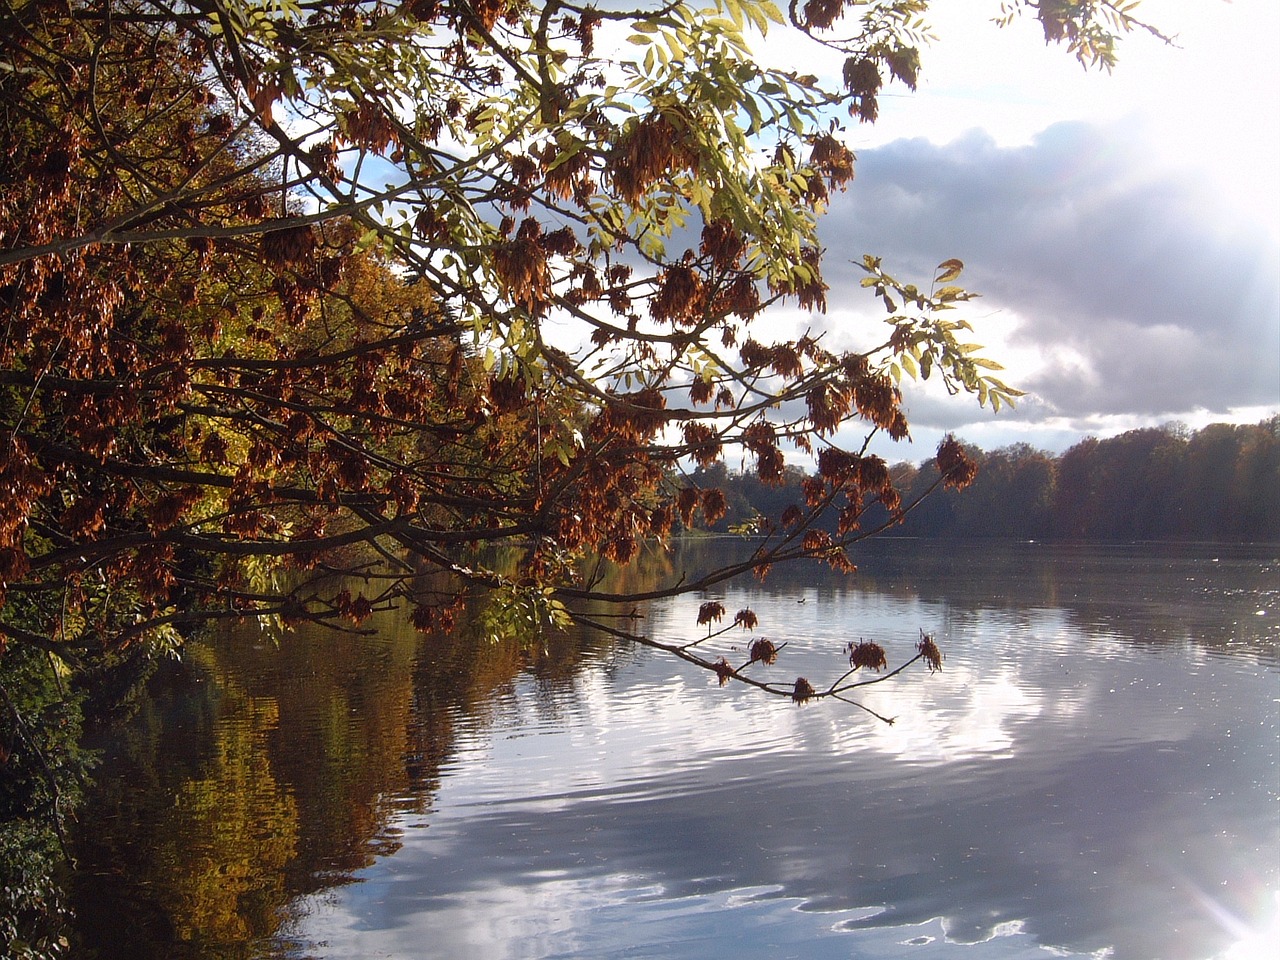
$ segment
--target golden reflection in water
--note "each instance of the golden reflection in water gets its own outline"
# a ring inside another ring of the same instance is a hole
[[[276,942],[297,898],[347,882],[354,872],[397,850],[400,841],[388,824],[397,813],[426,810],[456,745],[460,721],[472,729],[489,724],[496,701],[523,670],[553,685],[573,675],[594,646],[569,636],[534,643],[477,643],[463,631],[423,637],[397,612],[374,617],[372,636],[301,628],[273,645],[251,628],[187,646],[179,682],[146,700],[140,713],[119,736],[123,755],[110,758],[87,817],[104,828],[84,831],[79,846],[78,900],[86,955],[135,959],[173,957],[170,944],[184,944],[183,957],[282,956],[288,945]]]
[[[277,910],[286,895],[283,868],[294,857],[298,830],[298,806],[272,773],[267,747],[268,734],[279,724],[279,706],[272,698],[250,697],[227,677],[222,693],[235,720],[219,724],[213,755],[202,775],[182,783],[170,809],[155,825],[153,867],[163,875],[163,882],[156,885],[157,904],[168,916],[178,941],[236,942],[270,936],[277,926]]]

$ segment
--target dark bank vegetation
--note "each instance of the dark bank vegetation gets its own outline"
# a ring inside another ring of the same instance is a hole
[[[965,491],[944,491],[925,500],[891,529],[895,536],[972,538],[995,537],[1038,540],[1280,542],[1280,416],[1252,424],[1214,423],[1194,432],[1179,424],[1133,430],[1107,439],[1087,438],[1057,456],[1022,443],[987,451],[965,444],[966,455],[977,465],[977,476]],[[791,467],[785,485],[767,487],[749,474],[732,472],[721,464],[694,472],[692,482],[725,491],[727,514],[711,528],[718,532],[748,531],[803,499],[804,471]],[[936,475],[929,462],[920,467],[902,461],[889,469],[905,498],[913,500],[930,488]],[[874,510],[863,521],[871,528],[891,520],[886,510]]]

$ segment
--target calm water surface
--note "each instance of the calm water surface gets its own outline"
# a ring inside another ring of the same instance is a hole
[[[920,628],[935,634],[948,659],[940,675],[917,670],[866,693],[864,704],[898,720],[890,727],[849,706],[769,700],[649,653],[598,641],[566,639],[532,651],[426,638],[389,621],[376,639],[296,636],[278,651],[247,637],[199,647],[158,681],[136,720],[103,744],[109,756],[79,843],[82,936],[98,957],[525,958],[998,958],[1082,955],[1183,960],[1275,957],[1280,866],[1280,553],[1276,548],[946,545],[884,540],[863,552],[854,579],[793,567],[716,593],[730,612],[749,605],[761,619],[756,634],[786,642],[776,679],[832,676],[844,642],[864,636],[883,643],[893,664],[908,657]],[[644,628],[655,637],[694,637],[697,607],[710,594],[647,607]],[[654,575],[712,561],[704,543],[674,559],[654,559]]]

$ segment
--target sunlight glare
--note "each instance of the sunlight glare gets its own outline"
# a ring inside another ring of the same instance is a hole
[[[1221,960],[1275,960],[1280,942],[1280,891],[1272,893],[1272,908],[1269,921],[1264,928],[1249,931],[1222,955]]]

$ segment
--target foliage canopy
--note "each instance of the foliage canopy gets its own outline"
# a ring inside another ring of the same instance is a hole
[[[885,83],[917,84],[928,0],[706,0],[595,6],[558,0],[102,0],[0,0],[0,761],[8,786],[0,812],[0,866],[9,878],[10,949],[51,956],[63,948],[50,909],[60,818],[76,797],[80,703],[95,677],[138,676],[139,663],[208,622],[256,620],[275,630],[306,621],[358,630],[377,609],[406,604],[418,629],[451,630],[471,603],[486,634],[525,636],[574,617],[783,697],[845,696],[868,670],[891,672],[878,644],[852,644],[833,684],[756,679],[781,648],[760,637],[739,666],[699,645],[727,631],[756,627],[755,613],[702,605],[707,635],[684,643],[640,636],[634,604],[806,557],[846,570],[871,508],[894,524],[929,490],[967,485],[975,467],[955,440],[941,446],[937,477],[904,499],[882,459],[836,444],[842,427],[906,437],[901,381],[933,376],[997,409],[1014,398],[950,312],[970,298],[951,259],[923,287],[895,280],[872,255],[855,265],[888,312],[879,345],[862,353],[828,349],[820,332],[772,343],[757,320],[771,304],[791,303],[819,320],[828,296],[817,219],[855,173],[844,124],[875,121]],[[797,500],[756,524],[757,545],[746,561],[642,593],[608,586],[604,561],[624,565],[680,528],[724,515],[725,493],[690,478],[740,449],[762,484],[785,485],[784,446],[807,453],[819,467]],[[1116,36],[1140,26],[1129,2],[1012,0],[998,9],[1002,21],[1028,14],[1086,65],[1112,66]],[[758,63],[752,47],[781,30],[836,53],[833,82]],[[936,669],[942,653],[922,634],[915,656]]]
[[[870,255],[860,264],[889,321],[879,347],[862,353],[830,351],[819,333],[774,343],[755,339],[752,322],[775,302],[822,313],[827,302],[817,218],[855,173],[843,123],[875,121],[884,83],[916,84],[927,34],[925,0],[685,3],[591,6],[552,0],[410,0],[406,2],[7,0],[0,16],[0,488],[0,645],[29,645],[74,668],[142,646],[173,647],[192,626],[220,618],[361,623],[377,607],[408,602],[420,629],[449,628],[477,590],[497,599],[486,622],[497,632],[560,622],[592,602],[630,605],[801,556],[847,568],[865,509],[879,502],[894,522],[907,508],[882,459],[834,444],[843,425],[906,437],[900,380],[933,375],[997,408],[1014,396],[947,313],[968,298],[952,259],[923,287],[897,281]],[[609,593],[587,556],[626,564],[646,542],[725,510],[722,492],[690,485],[681,470],[742,448],[766,484],[783,480],[785,445],[811,454],[820,468],[799,502],[765,523],[750,561],[644,595]],[[1000,16],[1032,15],[1086,64],[1111,65],[1115,36],[1136,26],[1130,3],[1018,1]],[[844,58],[836,83],[758,64],[751,46],[772,31],[797,31]],[[940,450],[937,485],[964,486],[973,470],[958,443]],[[485,563],[480,547],[520,546],[513,569]],[[723,665],[683,644],[667,648],[725,676]],[[331,575],[360,574],[366,587],[354,595]],[[815,525],[828,510],[840,517],[834,536]],[[762,687],[803,699],[800,682]]]

